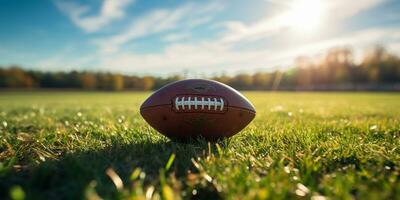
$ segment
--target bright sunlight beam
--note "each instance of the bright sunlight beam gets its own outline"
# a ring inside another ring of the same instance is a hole
[[[316,30],[320,25],[324,16],[324,11],[325,9],[322,0],[296,0],[289,4],[289,9],[282,19],[288,26],[299,32],[312,32]]]

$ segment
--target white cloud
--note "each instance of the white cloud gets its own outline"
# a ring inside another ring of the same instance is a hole
[[[199,4],[188,3],[174,9],[158,9],[149,12],[132,20],[124,30],[117,34],[107,37],[97,38],[94,42],[99,48],[99,62],[102,69],[111,69],[122,72],[132,72],[146,74],[167,74],[173,72],[180,72],[184,70],[198,71],[207,74],[224,71],[233,72],[246,70],[251,72],[257,69],[266,69],[291,64],[298,55],[311,55],[325,53],[328,48],[339,46],[350,46],[358,50],[379,43],[388,44],[388,41],[395,41],[391,44],[398,44],[400,38],[395,36],[400,34],[400,29],[380,28],[375,29],[371,28],[355,32],[345,32],[342,36],[335,33],[335,37],[316,37],[309,41],[289,42],[284,45],[272,45],[268,44],[263,47],[248,49],[237,48],[238,46],[250,44],[256,40],[269,41],[273,38],[282,41],[293,23],[288,20],[288,16],[285,10],[250,23],[246,23],[239,21],[229,21],[223,22],[224,25],[215,28],[223,28],[223,34],[219,38],[200,41],[188,41],[188,43],[181,42],[191,37],[191,29],[209,22],[213,19],[213,15],[223,7],[218,3]],[[354,0],[350,2],[343,0],[325,1],[324,12],[329,14],[324,20],[330,20],[327,26],[334,26],[355,15],[376,5],[385,0]],[[136,40],[158,34],[160,35],[160,40],[170,42],[160,53],[148,53],[122,52],[121,47],[125,44],[134,44]],[[85,7],[78,7],[81,9],[73,9],[79,16],[87,12]],[[283,7],[290,6],[291,1],[281,3]]]
[[[215,42],[207,42],[196,44],[173,44],[167,47],[163,53],[147,54],[123,53],[116,55],[105,56],[101,61],[102,67],[107,68],[111,67],[115,70],[126,72],[137,72],[155,74],[167,74],[173,72],[177,73],[187,69],[196,72],[201,72],[207,74],[224,71],[231,72],[246,71],[251,72],[257,69],[270,69],[279,65],[290,65],[297,56],[304,55],[314,55],[324,53],[330,48],[340,46],[349,46],[358,51],[379,43],[389,43],[400,40],[396,35],[400,34],[400,28],[388,29],[369,29],[351,33],[341,36],[315,41],[315,42],[284,47],[276,47],[268,49],[258,50],[235,50],[225,45]]]
[[[213,2],[206,4],[198,4],[188,3],[174,9],[160,9],[154,10],[133,20],[129,26],[125,30],[118,34],[105,38],[101,38],[94,40],[94,43],[98,45],[102,53],[114,53],[118,51],[121,45],[131,42],[139,38],[149,36],[153,34],[169,31],[173,31],[192,28],[203,24],[211,20],[210,14],[211,16],[218,10],[222,9],[222,5],[218,3]],[[202,15],[208,15],[205,19]]]
[[[77,70],[83,67],[86,69],[93,67],[93,62],[98,58],[94,55],[90,55],[80,56],[76,58],[72,59],[62,54],[56,54],[58,55],[51,56],[44,59],[39,60],[35,63],[36,69],[48,71],[56,71],[61,70],[65,71],[70,70]],[[62,68],[59,67],[62,66]]]
[[[63,47],[59,49],[52,54],[45,57],[41,57],[30,60],[30,64],[34,63],[35,69],[39,70],[52,71],[64,70],[63,71],[73,70],[77,70],[81,68],[89,69],[93,67],[93,63],[97,61],[97,55],[91,54],[81,53],[76,56],[76,48],[79,47],[75,44],[68,44]]]
[[[304,15],[308,12],[313,12],[315,2],[319,2],[321,11],[324,16],[318,16],[328,25],[324,28],[335,26],[343,20],[351,17],[363,11],[373,7],[386,0],[337,0],[333,1],[323,0],[301,0],[275,1],[268,0],[267,2],[283,5],[283,10],[277,14],[272,16],[268,16],[253,23],[248,24],[238,21],[231,21],[226,23],[225,26],[228,30],[225,34],[222,40],[224,42],[232,43],[245,40],[255,40],[263,38],[267,38],[281,33],[291,28],[298,28],[299,25],[294,23],[299,22],[294,17],[303,17],[301,16],[293,16],[293,8],[289,7],[298,1],[298,4],[303,2],[303,12],[298,14]],[[308,3],[310,7],[305,7]],[[310,15],[310,17],[318,17],[314,16]]]
[[[186,32],[179,32],[175,33],[171,33],[166,35],[162,37],[162,40],[166,42],[175,42],[190,38],[190,34]]]
[[[327,10],[335,15],[333,16],[339,19],[343,19],[354,16],[362,11],[368,10],[369,9],[385,1],[386,0],[350,0],[352,1],[344,0],[337,0],[333,1],[327,1],[328,9],[330,10]]]
[[[62,12],[69,17],[72,22],[77,26],[87,32],[94,32],[99,30],[113,21],[124,17],[125,13],[124,9],[130,4],[134,2],[133,0],[103,0],[101,8],[98,15],[92,16],[86,16],[90,10],[90,6],[80,4],[75,2],[63,0],[54,0],[55,4],[60,10]]]

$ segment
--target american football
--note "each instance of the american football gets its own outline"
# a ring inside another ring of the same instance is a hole
[[[301,199],[320,200],[340,199],[385,200],[400,199],[400,0],[179,0],[53,0],[43,1],[21,0],[1,0],[0,9],[0,200],[66,199],[221,200],[297,200]]]
[[[208,140],[216,140],[232,136],[239,132],[249,124],[255,116],[256,112],[254,107],[248,99],[234,89],[222,83],[215,81],[200,79],[190,79],[175,82],[161,88],[155,92],[141,105],[140,112],[143,117],[151,126],[164,135],[172,139],[185,140],[192,138],[202,137]]]

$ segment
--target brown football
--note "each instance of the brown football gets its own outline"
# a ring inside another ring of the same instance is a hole
[[[164,135],[172,139],[185,140],[201,136],[208,140],[216,140],[236,134],[249,124],[255,116],[256,112],[254,107],[246,97],[234,89],[222,83],[216,81],[200,79],[188,79],[169,84],[161,88],[148,97],[141,106],[140,112],[143,117],[151,126]]]

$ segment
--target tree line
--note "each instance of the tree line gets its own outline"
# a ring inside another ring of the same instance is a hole
[[[25,70],[17,66],[13,66],[6,68],[0,68],[0,88],[32,88],[55,89],[73,89],[96,90],[108,90],[112,91],[131,90],[145,91],[159,88],[168,83],[183,79],[179,76],[173,76],[166,78],[147,76],[142,77],[136,76],[130,76],[119,74],[96,72],[80,72],[76,71],[66,72],[46,72],[31,70]]]
[[[285,71],[261,72],[257,72],[253,74],[238,74],[233,76],[223,75],[208,77],[211,79],[225,83],[237,89],[244,90],[359,90],[400,90],[400,58],[394,54],[389,52],[379,45],[368,53],[364,55],[360,61],[356,62],[352,51],[348,48],[336,48],[330,49],[322,59],[318,60],[308,57],[303,56],[296,59],[293,67]],[[135,90],[144,91],[157,89],[168,83],[186,78],[178,75],[168,77],[138,76],[99,72],[76,71],[66,72],[47,72],[32,70],[25,70],[17,66],[12,66],[7,68],[0,67],[0,88],[33,88],[66,89],[105,90],[117,91],[124,90]]]

